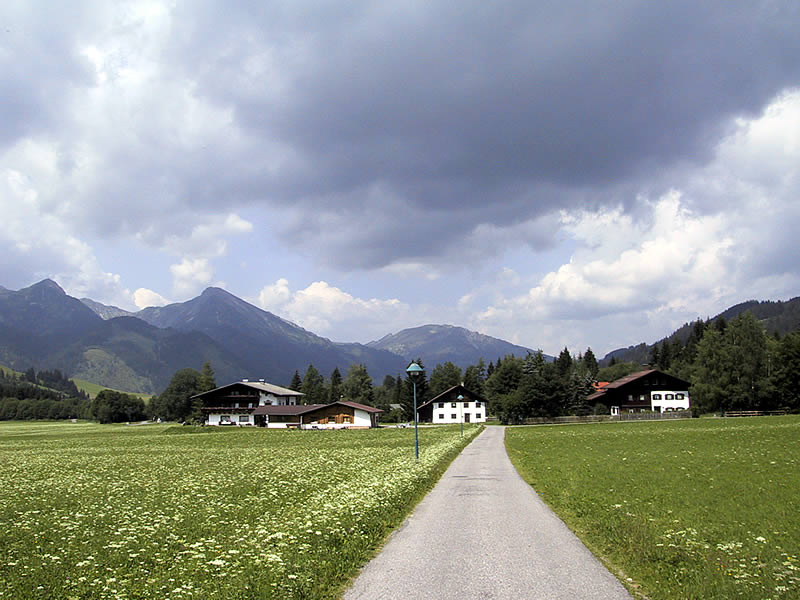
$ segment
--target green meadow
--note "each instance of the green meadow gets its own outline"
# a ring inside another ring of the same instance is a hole
[[[800,597],[800,416],[733,419],[699,419],[669,422],[645,422],[508,428],[506,432],[506,447],[514,465],[545,501],[608,567],[635,591],[651,599],[729,598],[784,599]]]
[[[420,430],[420,461],[414,461],[413,428],[354,431],[282,431],[245,428],[220,429],[183,427],[100,425],[86,423],[0,422],[0,558],[0,599],[168,598],[237,599],[262,598],[334,598],[438,478],[452,459],[481,429],[468,427],[462,439],[456,426]]]

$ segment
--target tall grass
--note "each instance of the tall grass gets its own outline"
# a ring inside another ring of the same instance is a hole
[[[216,435],[164,435],[170,428],[158,425],[108,426],[79,423],[1,423],[0,432],[0,558],[0,598],[28,599],[103,598],[287,599],[337,597],[350,577],[439,477],[449,462],[480,429],[472,428],[461,438],[456,427],[420,431],[421,459],[415,462],[412,429],[353,431],[282,431],[240,428],[219,431]]]
[[[626,423],[508,428],[506,442],[509,455],[522,476],[605,563],[624,580],[652,599],[723,598],[800,598],[800,416],[739,419],[708,419],[667,422]]]

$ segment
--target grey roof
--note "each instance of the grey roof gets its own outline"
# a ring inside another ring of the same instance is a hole
[[[233,386],[240,385],[246,386],[251,388],[278,396],[287,396],[300,397],[305,395],[303,393],[273,384],[265,382],[240,381],[215,388],[214,389],[191,397],[194,398],[217,392]]]

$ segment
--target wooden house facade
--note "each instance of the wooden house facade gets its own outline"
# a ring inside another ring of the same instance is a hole
[[[601,387],[587,398],[588,402],[592,404],[602,403],[610,408],[612,414],[643,412],[651,411],[656,412],[666,412],[678,410],[686,410],[690,408],[689,387],[689,382],[654,369],[649,369],[630,374]]]

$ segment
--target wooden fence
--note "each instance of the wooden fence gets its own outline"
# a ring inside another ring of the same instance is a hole
[[[769,411],[723,411],[722,414],[723,417],[741,417],[764,416],[783,416],[787,414],[787,411],[783,410]]]
[[[627,421],[662,420],[666,420],[686,418],[691,418],[691,411],[687,411],[653,412],[629,413],[621,413],[618,415],[605,414],[601,415],[572,416],[529,418],[524,420],[522,424],[556,424],[610,422]]]

